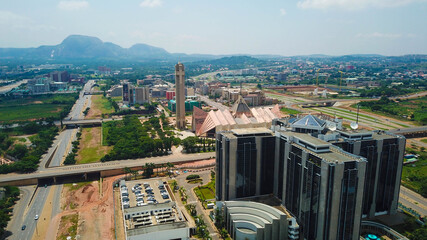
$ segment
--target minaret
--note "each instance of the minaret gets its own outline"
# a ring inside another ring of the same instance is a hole
[[[185,129],[186,124],[185,119],[185,91],[184,87],[185,77],[184,65],[182,63],[178,63],[175,67],[175,83],[176,91],[175,89],[176,101],[176,125],[178,129]]]

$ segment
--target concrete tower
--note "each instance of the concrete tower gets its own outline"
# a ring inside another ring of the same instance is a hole
[[[185,85],[184,87],[185,75],[184,66],[182,63],[178,63],[175,67],[175,72],[176,102],[176,125],[178,129],[184,129],[185,127]]]

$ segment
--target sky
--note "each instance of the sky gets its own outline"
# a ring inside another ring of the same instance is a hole
[[[138,43],[143,43],[163,48],[172,53],[231,54],[275,54],[287,56],[315,54],[341,55],[350,54],[379,54],[386,55],[427,54],[427,0],[245,0],[74,0],[0,0],[0,47],[37,47],[41,45],[57,45],[68,36],[74,34],[85,35],[97,37],[106,42],[112,42],[126,48]]]

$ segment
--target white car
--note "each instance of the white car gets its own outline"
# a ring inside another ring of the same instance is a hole
[[[39,215],[35,215],[34,219],[37,220],[39,219]]]

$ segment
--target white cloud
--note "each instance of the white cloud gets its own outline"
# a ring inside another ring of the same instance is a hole
[[[11,24],[24,24],[28,23],[29,19],[30,18],[13,13],[14,12],[4,11],[0,10],[0,24],[8,25]]]
[[[311,8],[316,9],[341,8],[341,9],[354,10],[362,9],[370,7],[382,8],[391,7],[396,7],[406,5],[417,2],[427,2],[427,0],[300,0],[297,4],[298,8],[307,9]]]
[[[152,8],[154,7],[158,7],[162,6],[162,0],[144,0],[144,1],[140,3],[140,7],[148,7]]]
[[[281,8],[280,11],[280,13],[283,17],[283,15],[287,15],[285,14],[287,13],[285,9]]]
[[[89,7],[89,3],[86,1],[60,1],[58,5],[58,8],[62,10],[77,10],[84,9]]]

